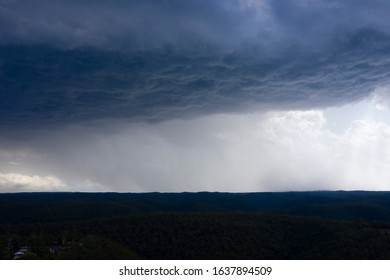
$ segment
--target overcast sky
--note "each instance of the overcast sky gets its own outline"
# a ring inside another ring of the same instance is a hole
[[[0,192],[41,191],[107,191],[130,192],[165,191],[228,191],[371,190],[390,190],[390,28],[390,2],[385,0],[201,0],[193,1],[171,0],[108,1],[38,0],[0,0]]]

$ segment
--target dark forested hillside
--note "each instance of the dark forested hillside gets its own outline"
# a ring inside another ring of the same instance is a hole
[[[360,191],[350,192],[293,192],[271,193],[211,193],[207,192],[195,193],[30,193],[0,194],[0,224],[9,224],[82,220],[103,217],[112,217],[133,213],[156,212],[255,212],[307,216],[315,216],[333,219],[350,220],[390,221],[390,192],[364,192]]]
[[[390,257],[390,194],[386,192],[293,192],[287,193],[148,193],[141,194],[95,193],[38,193],[0,194],[0,259],[18,258],[33,259],[131,259],[135,258],[150,259],[386,259]]]

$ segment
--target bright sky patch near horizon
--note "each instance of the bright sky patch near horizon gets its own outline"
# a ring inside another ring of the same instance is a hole
[[[167,191],[232,191],[369,190],[390,190],[390,21],[388,17],[390,3],[381,0],[367,1],[338,0],[326,1],[259,0],[195,1],[83,1],[56,0],[48,1],[0,0],[0,192],[43,191],[107,191],[130,192]]]

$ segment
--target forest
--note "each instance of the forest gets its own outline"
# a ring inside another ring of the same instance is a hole
[[[390,192],[341,192],[319,191],[315,192],[250,193],[211,193],[207,192],[193,193],[26,193],[0,194],[0,259],[155,259],[390,259]]]

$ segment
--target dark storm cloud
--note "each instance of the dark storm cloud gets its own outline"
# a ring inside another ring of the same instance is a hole
[[[390,47],[389,22],[386,17],[390,7],[386,1],[242,1],[82,1],[16,1],[0,1],[0,122],[11,124],[56,124],[105,119],[159,120],[222,112],[234,112],[259,109],[303,109],[345,104],[367,97],[376,87],[387,83],[390,75],[389,58]]]
[[[151,0],[135,1],[119,0],[114,2],[101,0],[74,1],[54,0],[49,1],[43,0],[30,1],[26,0],[15,1],[0,1],[0,12],[2,23],[0,38],[5,41],[17,43],[48,43],[63,47],[94,46],[109,48],[140,49],[160,47],[166,44],[181,46],[185,46],[197,44],[223,44],[236,41],[238,37],[232,38],[232,32],[236,37],[240,32],[244,35],[249,31],[243,29],[249,10],[245,11],[239,1],[229,1],[223,2],[214,0],[188,1],[173,0],[157,1]]]

